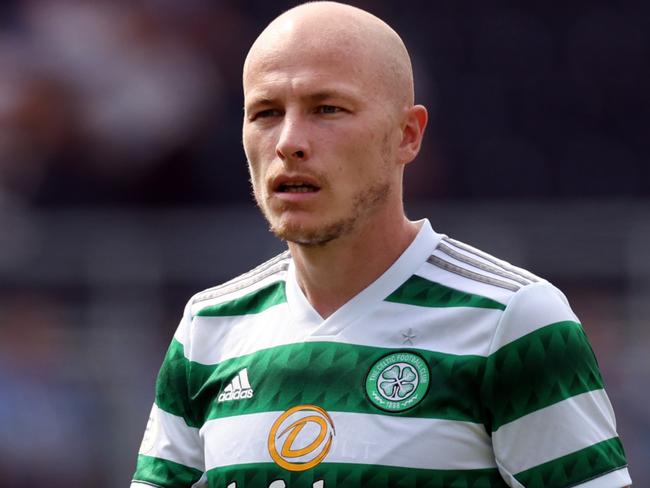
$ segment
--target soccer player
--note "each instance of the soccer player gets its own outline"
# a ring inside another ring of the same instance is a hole
[[[190,300],[159,373],[154,403],[131,486],[238,488],[429,487],[623,487],[631,483],[611,408],[594,355],[582,328],[562,293],[547,281],[433,230],[428,220],[412,221],[405,216],[402,201],[402,171],[417,156],[427,121],[427,109],[415,104],[411,63],[400,37],[383,21],[360,9],[330,1],[299,5],[278,17],[262,32],[249,51],[243,73],[245,105],[243,137],[255,198],[273,233],[288,243],[288,251],[227,283],[197,294]]]

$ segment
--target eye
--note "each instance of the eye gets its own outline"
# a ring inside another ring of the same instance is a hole
[[[249,119],[249,120],[253,121],[259,118],[268,118],[280,116],[282,115],[282,111],[278,109],[266,109],[258,112],[253,113]]]
[[[338,113],[343,111],[344,110],[340,107],[335,106],[331,105],[321,105],[317,107],[316,111],[317,113],[328,114],[333,114]]]

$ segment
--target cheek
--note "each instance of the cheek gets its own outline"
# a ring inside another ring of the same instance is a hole
[[[385,133],[378,131],[364,131],[356,134],[346,145],[347,160],[349,161],[349,167],[345,166],[341,170],[348,174],[352,174],[359,178],[361,181],[370,179],[379,171],[385,171],[386,167],[385,163],[387,154],[387,142]]]
[[[242,134],[242,139],[244,152],[249,163],[251,160],[256,159],[254,155],[254,149],[253,140],[254,140],[251,136],[250,131],[246,129],[245,125]]]
[[[261,157],[260,144],[260,139],[254,135],[251,131],[244,130],[243,135],[243,146],[248,165],[249,172],[254,183],[260,172]]]
[[[244,128],[242,140],[246,156],[249,163],[258,167],[266,161],[271,161],[275,156],[275,147],[273,134],[268,131],[261,131],[253,129],[248,129]]]

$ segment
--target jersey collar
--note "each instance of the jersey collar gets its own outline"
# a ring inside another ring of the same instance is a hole
[[[416,272],[419,267],[428,259],[438,244],[442,236],[433,230],[430,223],[426,218],[415,223],[420,226],[420,230],[413,241],[394,263],[378,278],[367,287],[342,306],[325,320],[315,310],[304,295],[297,282],[294,262],[291,259],[288,271],[286,288],[287,300],[293,319],[300,328],[305,327],[311,331],[310,337],[317,340],[319,337],[336,335],[353,322],[368,313]]]

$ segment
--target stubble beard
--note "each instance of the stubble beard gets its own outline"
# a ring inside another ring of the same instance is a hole
[[[386,180],[375,184],[359,192],[354,196],[349,210],[346,215],[330,222],[323,222],[311,228],[300,224],[284,223],[278,223],[267,206],[261,204],[258,200],[258,205],[269,223],[269,230],[279,239],[308,247],[321,247],[341,237],[353,232],[361,221],[378,211],[388,199],[390,192],[390,183]],[[280,211],[289,210],[288,205]]]
[[[354,231],[362,220],[377,212],[389,199],[391,192],[391,183],[387,177],[374,182],[368,187],[358,192],[353,198],[348,214],[329,223],[325,222],[316,227],[310,228],[299,224],[283,223],[276,223],[271,210],[258,196],[253,186],[253,194],[258,205],[269,224],[269,229],[275,236],[284,241],[294,243],[308,247],[324,246],[329,243]],[[384,134],[381,144],[381,160],[386,171],[386,175],[390,174],[390,148],[388,134]],[[280,213],[290,209],[290,204],[284,204]]]

